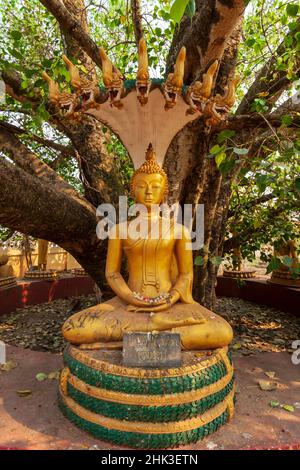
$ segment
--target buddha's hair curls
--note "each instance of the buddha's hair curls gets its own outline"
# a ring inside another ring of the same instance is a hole
[[[168,195],[168,180],[167,175],[160,165],[156,162],[156,155],[153,148],[152,144],[150,143],[147,149],[146,153],[145,162],[141,166],[141,167],[136,170],[131,178],[130,187],[131,196],[134,197],[134,193],[135,177],[139,174],[159,174],[163,177],[165,181],[165,185],[164,198]]]

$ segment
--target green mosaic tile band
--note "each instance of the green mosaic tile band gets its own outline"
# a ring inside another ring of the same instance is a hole
[[[85,408],[95,413],[103,415],[112,418],[122,420],[150,422],[163,422],[178,421],[187,419],[203,413],[224,400],[227,395],[232,391],[234,384],[234,377],[222,390],[206,397],[194,402],[176,405],[158,406],[145,406],[122,404],[99,399],[88,395],[78,390],[70,384],[68,384],[68,394],[72,399]]]
[[[170,448],[191,443],[200,440],[216,431],[219,427],[225,424],[229,419],[228,411],[223,412],[222,414],[208,423],[198,428],[188,431],[170,434],[146,434],[131,432],[127,432],[110,429],[88,421],[80,417],[67,407],[63,401],[59,398],[59,406],[64,415],[78,427],[88,432],[97,438],[120,445],[143,449],[151,448],[153,449],[166,448]]]
[[[110,390],[133,394],[144,394],[157,395],[179,393],[200,389],[206,386],[213,384],[228,374],[224,363],[221,359],[216,363],[202,370],[182,376],[172,377],[150,378],[137,378],[120,376],[97,370],[75,359],[65,350],[64,357],[64,365],[70,369],[71,373],[87,384],[98,387]]]

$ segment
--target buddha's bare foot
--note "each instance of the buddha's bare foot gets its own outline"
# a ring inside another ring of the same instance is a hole
[[[122,349],[123,345],[122,341],[115,341],[113,342],[102,342],[88,343],[84,343],[79,346],[80,349],[89,350],[93,350],[106,349],[113,350]]]

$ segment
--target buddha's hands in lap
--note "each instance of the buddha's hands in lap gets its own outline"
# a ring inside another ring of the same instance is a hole
[[[140,303],[144,305],[139,306],[135,305],[129,305],[127,308],[128,311],[141,312],[158,312],[163,311],[168,309],[180,299],[180,294],[176,291],[170,291],[171,297],[168,302],[166,300],[162,300],[158,302],[157,302],[151,306],[149,306],[149,304],[150,303],[141,301]]]

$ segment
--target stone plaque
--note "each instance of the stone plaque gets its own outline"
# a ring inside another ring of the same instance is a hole
[[[135,332],[133,333],[125,333],[123,339],[123,365],[130,367],[157,368],[169,368],[181,366],[182,357],[181,356],[181,347],[180,334],[176,333],[169,333],[165,332],[159,333],[153,333]]]

